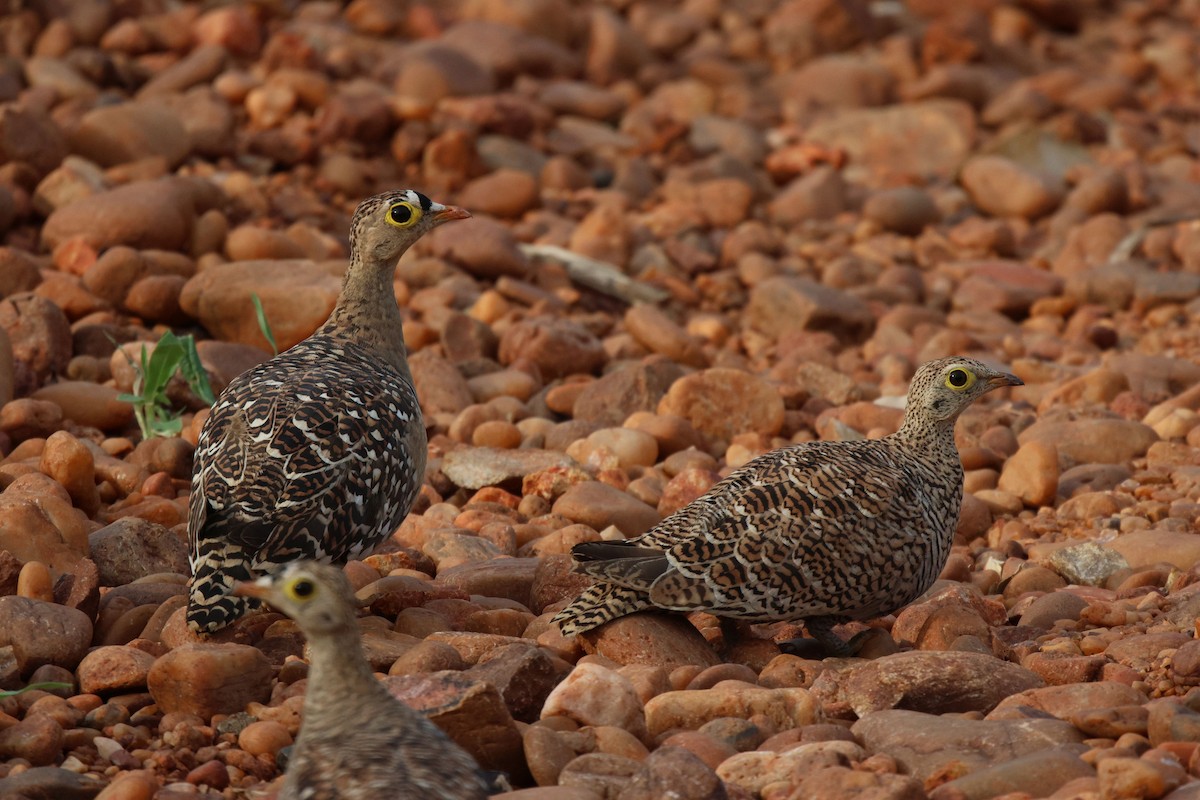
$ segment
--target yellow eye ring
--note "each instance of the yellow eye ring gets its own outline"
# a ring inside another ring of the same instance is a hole
[[[977,379],[976,375],[970,370],[960,367],[955,367],[946,374],[945,386],[951,390],[960,392],[968,389],[972,387]]]
[[[386,217],[387,222],[392,225],[401,228],[408,228],[415,224],[421,217],[421,211],[414,205],[406,201],[401,201],[392,204],[389,208]]]
[[[290,599],[301,601],[307,600],[314,594],[316,587],[312,580],[305,578],[298,578],[286,584],[285,592]]]

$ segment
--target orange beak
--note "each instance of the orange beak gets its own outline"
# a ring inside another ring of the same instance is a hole
[[[261,599],[265,599],[268,593],[268,587],[257,582],[251,582],[247,581],[237,583],[233,588],[232,593],[237,596],[250,597]]]
[[[465,209],[457,206],[449,205],[441,208],[433,213],[432,217],[435,222],[439,224],[450,221],[470,218],[471,214]]]
[[[1024,385],[1024,381],[1012,374],[1008,373],[999,373],[988,378],[986,383],[992,388],[998,388],[1008,386],[1020,386]]]

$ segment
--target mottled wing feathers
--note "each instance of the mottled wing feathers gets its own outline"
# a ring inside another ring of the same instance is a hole
[[[837,606],[843,588],[859,579],[852,572],[877,555],[878,539],[873,533],[882,514],[912,500],[912,483],[889,449],[879,443],[812,443],[781,449],[752,460],[692,503],[643,535],[625,542],[583,543],[572,551],[582,562],[579,570],[608,583],[645,592],[650,605],[671,610],[721,609],[747,618],[777,618],[807,607],[824,613]]]
[[[576,561],[585,563],[598,561],[602,562],[612,559],[633,559],[662,557],[662,553],[660,549],[652,547],[639,547],[631,540],[617,540],[615,541],[596,541],[579,543],[572,548],[572,554]]]
[[[393,729],[383,730],[383,720],[367,723],[368,730],[355,731],[352,748],[339,739],[308,739],[288,769],[281,797],[309,800],[372,800],[404,797],[413,800],[483,800],[487,797],[486,785],[470,756],[447,740],[440,731],[418,718]],[[393,715],[387,721],[396,723]]]
[[[630,542],[641,547],[652,546],[669,551],[674,565],[703,564],[725,555],[738,554],[742,560],[781,563],[791,559],[810,542],[832,533],[852,532],[888,510],[905,491],[905,473],[886,450],[853,447],[856,443],[818,443],[781,449],[752,460],[719,483],[682,512],[671,516],[647,533]]]
[[[579,563],[579,571],[612,583],[645,591],[671,566],[663,551],[646,548],[639,548],[620,542],[591,542],[578,544],[571,550],[576,557],[588,559]],[[598,545],[589,549],[587,545]]]
[[[847,652],[847,645],[829,631],[837,622],[881,616],[905,606],[935,582],[949,552],[962,499],[962,467],[954,440],[954,421],[974,400],[995,388],[1022,384],[1019,378],[970,359],[952,358],[927,363],[918,370],[911,383],[903,422],[896,433],[878,440],[803,443],[773,451],[749,462],[700,498],[628,544],[635,550],[658,549],[669,566],[650,580],[649,555],[630,560],[614,550],[612,564],[582,563],[581,569],[601,580],[555,617],[565,636],[579,633],[647,605],[673,610],[706,610],[717,615],[751,621],[806,620],[813,635],[834,652]]]
[[[313,517],[331,515],[356,493],[346,480],[370,465],[374,450],[361,435],[359,422],[347,415],[347,404],[334,387],[318,396],[260,396],[240,405],[232,401],[215,410],[210,440],[213,455],[200,476],[202,501],[207,504],[208,531],[221,526],[223,538],[247,548],[257,549],[265,560],[286,544],[279,541],[291,524]],[[378,495],[362,493],[357,504],[379,505]]]
[[[388,496],[399,469],[416,461],[396,431],[387,428],[413,419],[416,400],[407,386],[381,378],[343,350],[344,361],[296,365],[307,369],[286,394],[280,393],[274,372],[261,369],[218,400],[197,450],[200,464],[192,497],[194,520],[192,535],[198,539],[218,534],[224,539],[257,552],[260,563],[293,557],[307,545],[290,540],[298,533],[316,541],[318,550],[307,555],[339,560],[361,545],[363,537],[387,535],[355,530],[379,518],[384,506],[406,506],[410,498]],[[344,372],[357,366],[361,370],[353,387],[347,387]],[[391,518],[379,520],[385,524],[399,523]],[[409,412],[402,407],[407,399]]]
[[[587,631],[617,618],[653,607],[646,592],[602,581],[587,588],[567,607],[554,617],[564,637]]]
[[[257,572],[271,565],[304,558],[342,562],[371,550],[397,527],[413,502],[423,476],[426,446],[418,401],[407,377],[353,343],[314,337],[236,379],[215,403],[198,443],[190,504],[189,532],[194,574],[189,620],[200,619],[202,605],[220,605],[205,615],[210,629],[237,614],[241,602],[226,596],[230,585],[227,574],[235,557],[247,560],[239,569]]]
[[[374,548],[391,533],[411,507],[423,479],[427,442],[404,343],[404,331],[393,282],[397,260],[425,233],[446,222],[471,216],[465,209],[442,205],[414,190],[384,192],[361,202],[350,223],[350,260],[338,301],[325,322],[313,335],[231,383],[217,401],[197,446],[192,505],[189,516],[193,573],[187,615],[192,630],[211,631],[231,622],[238,610],[223,591],[230,552],[219,552],[222,544],[242,548],[255,569],[304,556],[318,560],[346,561]]]

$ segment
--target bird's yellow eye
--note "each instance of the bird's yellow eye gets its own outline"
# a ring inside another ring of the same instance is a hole
[[[290,581],[285,587],[285,592],[290,599],[302,601],[309,599],[315,593],[316,587],[313,581],[307,578],[300,577]]]
[[[388,223],[397,227],[404,228],[410,227],[420,219],[421,213],[415,206],[408,202],[404,201],[393,203],[388,209],[387,218]]]
[[[963,391],[971,387],[976,381],[976,375],[969,370],[962,368],[954,368],[947,374],[945,385],[949,388],[956,391]]]

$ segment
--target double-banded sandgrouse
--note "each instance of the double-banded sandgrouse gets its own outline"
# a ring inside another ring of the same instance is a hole
[[[358,207],[350,227],[350,262],[338,303],[325,323],[309,338],[233,380],[218,398],[199,435],[189,508],[189,538],[193,572],[186,620],[193,630],[210,633],[229,624],[247,610],[249,600],[229,594],[235,583],[251,579],[269,567],[304,558],[342,562],[370,551],[394,531],[411,507],[423,479],[427,445],[422,416],[409,369],[393,283],[396,261],[418,238],[440,224],[471,216],[461,208],[438,204],[414,190],[401,190],[370,197]]]
[[[555,617],[564,635],[580,634],[620,616],[651,608],[679,611],[704,610],[720,617],[756,622],[805,619],[807,628],[829,654],[845,655],[853,649],[831,631],[835,624],[887,615],[917,598],[933,584],[948,558],[962,498],[963,472],[954,437],[955,420],[975,399],[996,388],[1022,384],[1019,378],[968,358],[947,358],[923,364],[911,382],[902,425],[896,433],[877,440],[800,443],[769,452],[746,463],[707,492],[641,536],[623,541],[582,543],[573,548],[577,569],[598,580]]]
[[[362,650],[351,585],[339,568],[314,562],[295,562],[252,583],[241,583],[234,589],[238,594],[266,601],[294,619],[307,639],[310,664],[303,708],[302,724],[277,800],[380,800],[384,798],[410,798],[414,800],[481,800],[487,796],[486,785],[474,760],[430,721],[389,694],[386,688],[375,678]]]

